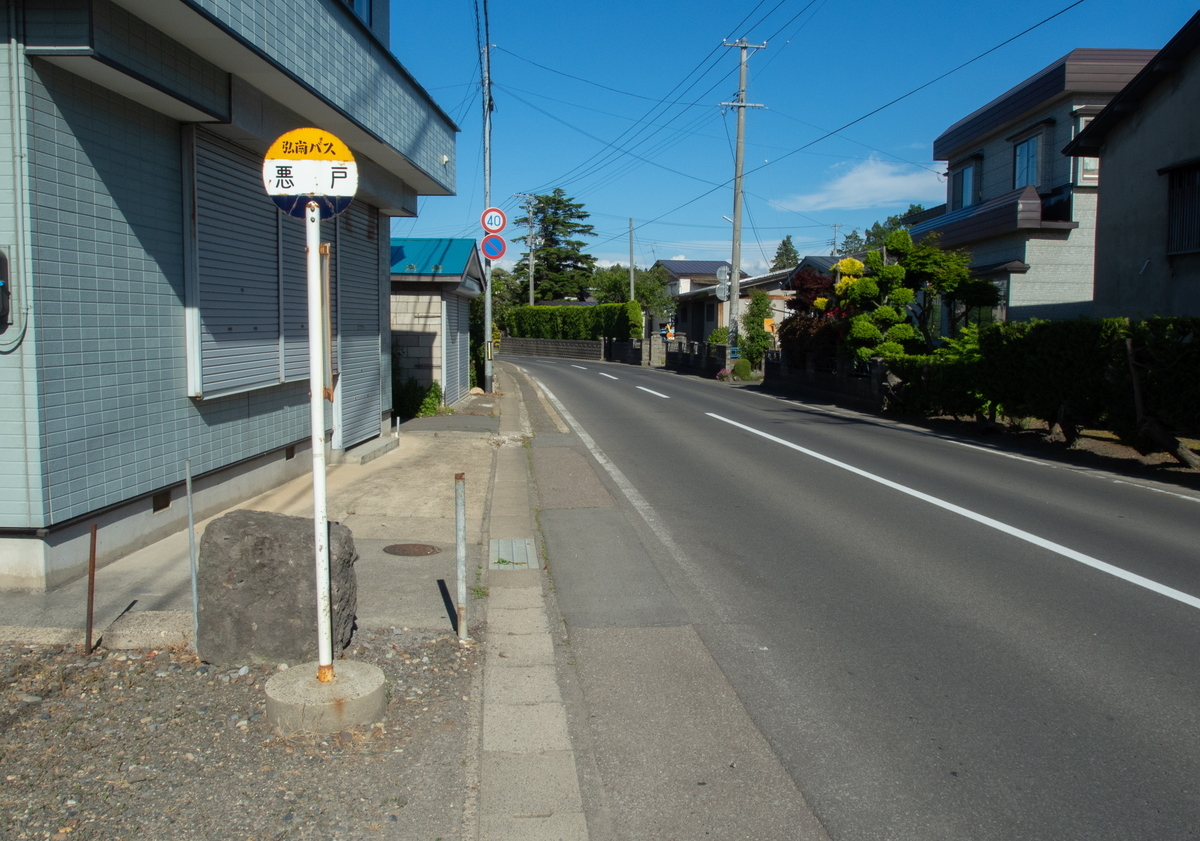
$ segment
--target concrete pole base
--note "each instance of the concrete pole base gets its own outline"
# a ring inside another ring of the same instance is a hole
[[[324,735],[383,721],[386,708],[385,678],[381,669],[371,664],[343,660],[334,662],[335,681],[322,683],[317,680],[318,663],[300,664],[272,676],[266,683],[266,715],[268,720],[285,734],[302,733]]]

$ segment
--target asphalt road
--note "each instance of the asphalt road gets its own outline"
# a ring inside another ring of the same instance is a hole
[[[607,576],[584,573],[600,560],[562,568],[554,578],[566,623],[574,629],[690,624],[825,830],[836,841],[960,839],[1179,839],[1200,837],[1200,502],[1193,493],[1011,456],[959,441],[691,377],[618,365],[523,359],[518,363],[545,387],[585,437],[546,436],[589,456],[617,503],[592,525],[614,535],[635,526],[646,553],[620,552],[626,566]],[[548,518],[550,534],[586,527],[564,514]]]

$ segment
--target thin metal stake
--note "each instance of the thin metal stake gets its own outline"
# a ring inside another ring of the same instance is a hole
[[[193,646],[198,649],[198,566],[195,536],[195,527],[193,497],[192,478],[190,459],[185,459],[185,472],[189,541],[190,568],[191,578],[193,614]]]
[[[97,538],[97,526],[94,522],[91,527],[90,540],[87,607],[86,626],[86,654],[91,654],[93,647],[94,588],[95,582]]]
[[[458,638],[465,641],[468,637],[466,598],[466,544],[465,499],[465,473],[458,473],[455,478],[456,526],[457,600]]]

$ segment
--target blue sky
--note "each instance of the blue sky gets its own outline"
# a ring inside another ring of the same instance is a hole
[[[658,259],[730,259],[733,193],[735,109],[720,107],[737,97],[738,50],[720,44],[740,38],[768,46],[750,56],[747,101],[767,107],[747,110],[742,266],[753,275],[763,270],[786,234],[803,254],[828,254],[835,224],[861,229],[916,202],[930,206],[944,202],[943,166],[931,160],[933,140],[947,127],[1075,48],[1160,48],[1197,10],[1194,0],[1087,0],[1026,35],[834,136],[819,138],[954,69],[1072,4],[1073,0],[926,0],[901,4],[879,0],[697,0],[684,4],[623,0],[583,3],[554,0],[488,0],[494,89],[492,203],[519,216],[517,192],[547,193],[557,187],[584,204],[597,233],[586,248],[602,263],[629,264],[628,219],[634,219],[634,263],[646,267]],[[475,0],[392,0],[392,50],[461,129],[457,149],[457,196],[420,198],[418,218],[394,221],[393,236],[482,236],[478,218],[484,207],[482,133]],[[511,244],[502,266],[520,257],[521,244]]]

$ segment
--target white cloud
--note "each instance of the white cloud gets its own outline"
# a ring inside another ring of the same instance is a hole
[[[938,203],[945,200],[945,184],[935,172],[904,164],[888,162],[873,157],[865,161],[859,162],[814,193],[799,195],[774,202],[781,209],[800,211],[813,211],[831,209],[863,209],[912,203]]]

